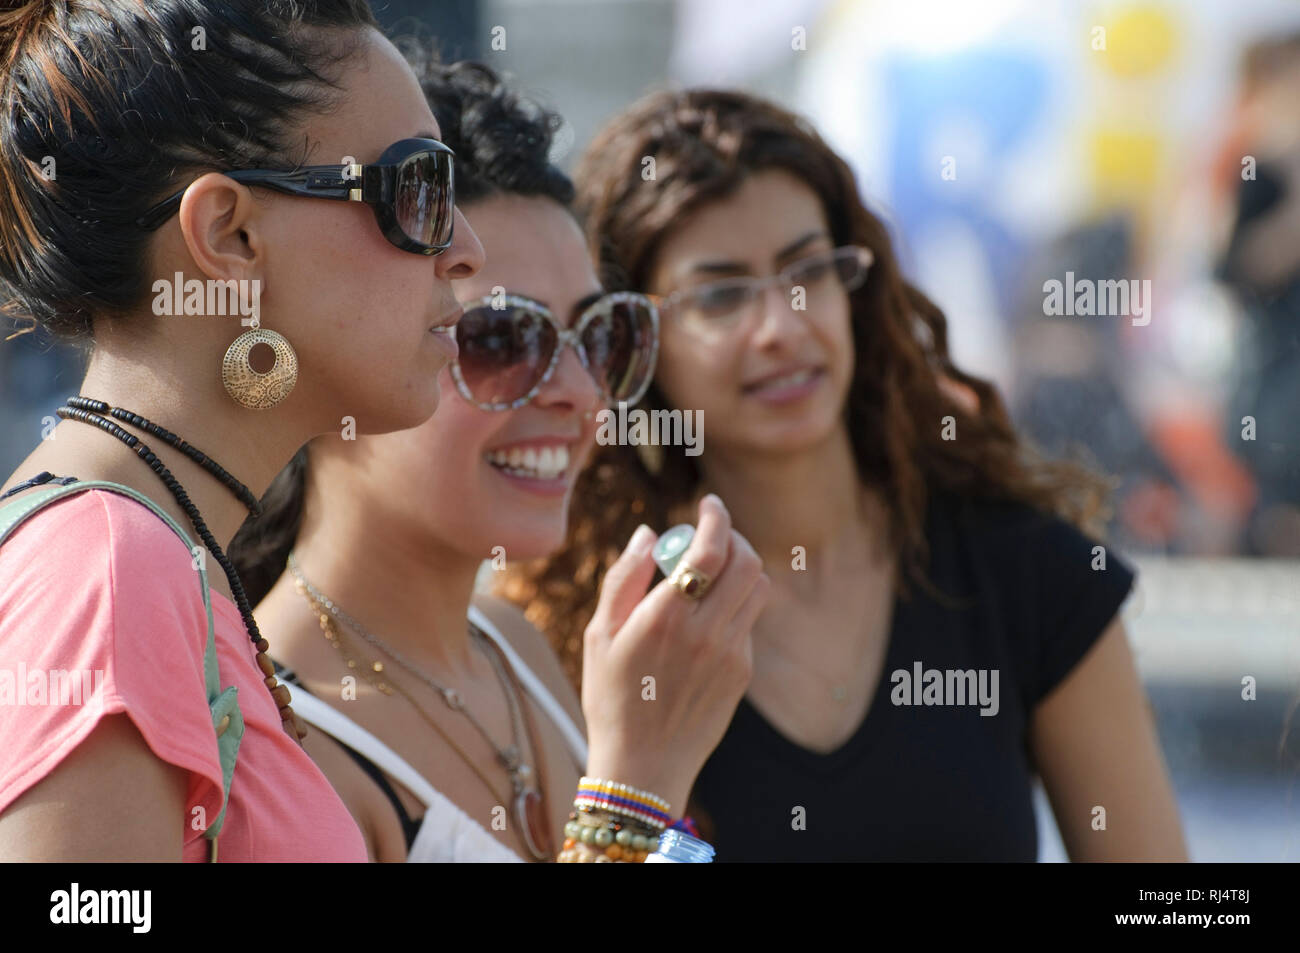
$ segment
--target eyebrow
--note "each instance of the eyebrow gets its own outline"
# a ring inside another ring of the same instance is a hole
[[[691,268],[689,273],[720,274],[728,274],[743,273],[748,270],[748,266],[742,263],[731,261],[698,262]],[[813,242],[821,238],[830,238],[824,230],[818,229],[806,233],[777,252],[773,260],[779,263],[797,253]]]
[[[440,141],[439,137],[431,132],[427,131],[422,131],[414,134],[413,138],[430,139],[437,141]]]

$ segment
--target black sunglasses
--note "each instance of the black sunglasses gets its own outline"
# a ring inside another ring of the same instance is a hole
[[[255,169],[226,171],[222,173],[241,183],[266,187],[283,193],[304,197],[363,202],[372,206],[386,240],[402,250],[425,255],[438,255],[452,245],[455,212],[453,150],[433,139],[411,138],[396,142],[385,150],[378,162],[310,166],[288,171]],[[139,227],[154,231],[176,212],[186,190],[182,189],[150,209],[136,221]]]

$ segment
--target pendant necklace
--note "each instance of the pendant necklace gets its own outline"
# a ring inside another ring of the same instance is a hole
[[[475,763],[402,687],[383,677],[384,665],[378,660],[363,668],[347,651],[337,623],[342,623],[433,689],[449,709],[466,717],[495,753],[497,760],[506,771],[512,787],[511,805],[514,818],[528,852],[537,860],[551,860],[553,855],[543,796],[533,781],[534,770],[524,759],[521,743],[521,721],[527,721],[501,649],[470,623],[470,638],[487,656],[503,688],[510,714],[512,739],[505,747],[497,743],[468,708],[459,692],[442,684],[421,670],[313,586],[302,573],[293,552],[288,557],[288,567],[296,582],[297,591],[312,604],[327,638],[344,656],[349,669],[360,669],[367,679],[385,695],[401,694],[471,768],[500,804],[503,800]],[[528,727],[532,751],[541,755],[529,722]]]

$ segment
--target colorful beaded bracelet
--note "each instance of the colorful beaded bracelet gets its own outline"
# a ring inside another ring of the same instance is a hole
[[[669,814],[669,803],[657,795],[620,783],[585,776],[580,780],[575,805],[580,808],[602,810],[631,817],[660,831],[673,820]]]

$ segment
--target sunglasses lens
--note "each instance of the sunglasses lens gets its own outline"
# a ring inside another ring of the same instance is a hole
[[[626,298],[611,303],[605,310],[593,317],[582,332],[582,342],[590,364],[591,371],[604,392],[612,401],[628,401],[638,398],[653,374],[656,330],[651,303],[643,298]]]
[[[450,244],[454,217],[453,171],[451,155],[441,152],[429,152],[410,157],[398,169],[395,186],[394,207],[398,225],[407,237],[428,246],[445,247]]]
[[[468,310],[454,328],[459,350],[458,364],[461,378],[473,401],[486,405],[506,405],[524,397],[541,379],[554,353],[558,340],[554,326],[541,315],[515,306],[498,309],[486,305]]]

